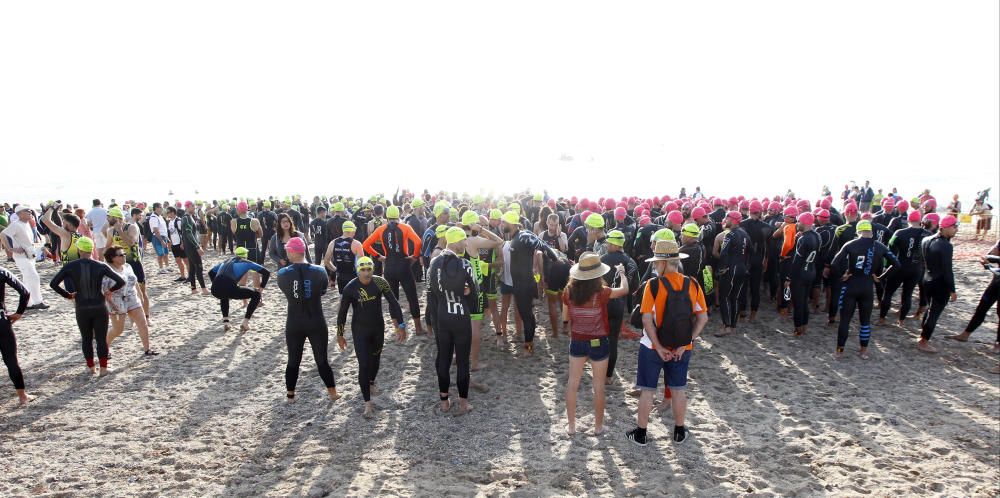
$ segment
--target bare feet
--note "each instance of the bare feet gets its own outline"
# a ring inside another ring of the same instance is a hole
[[[843,358],[843,352],[839,351],[835,351],[833,354],[834,359],[839,360]]]
[[[36,399],[36,396],[27,394],[23,392],[18,393],[19,399],[19,407],[24,407],[28,405],[28,403]]]
[[[231,330],[231,324],[228,322],[224,322],[224,332],[227,332]]]
[[[880,317],[877,322],[877,325],[881,326],[885,326],[888,325],[886,318],[882,317]]]
[[[242,332],[246,332],[250,330],[250,326],[249,321],[245,320],[244,320],[240,327],[240,331]]]
[[[104,377],[110,374],[111,373],[111,369],[107,367],[101,367],[99,373],[99,377]]]
[[[448,413],[451,410],[452,406],[450,400],[441,400],[440,405],[440,410],[442,414]]]
[[[488,385],[470,380],[470,387],[478,392],[483,393],[487,393],[490,389]]]
[[[991,373],[996,374],[1000,374],[1000,365],[999,365],[989,370]]]
[[[945,336],[949,339],[954,340],[958,342],[967,342],[970,334],[963,332],[963,333],[955,335],[953,335]]]
[[[473,410],[473,406],[464,400],[460,400],[459,407],[457,411],[454,414],[456,417],[465,415]]]
[[[295,403],[295,393],[292,391],[288,391],[286,394],[286,402],[287,404],[291,404]]]
[[[341,398],[341,395],[337,393],[336,389],[334,388],[328,388],[328,397],[330,401],[335,401]]]
[[[470,370],[473,372],[477,372],[486,368],[487,364],[483,362],[480,362],[479,364],[471,366]]]
[[[734,328],[724,327],[721,331],[714,334],[715,337],[725,337],[731,335],[735,330]]]
[[[933,354],[939,351],[928,343],[923,341],[919,341],[917,347],[917,349],[921,351],[926,353]]]
[[[375,413],[374,408],[371,402],[366,402],[363,414],[363,417],[367,419],[371,419],[374,417]]]
[[[861,349],[858,353],[859,357],[863,360],[867,360],[869,359],[869,355],[868,354],[867,349]]]
[[[90,374],[91,375],[97,374],[98,372],[97,367],[86,367],[86,372]]]
[[[532,342],[525,342],[524,346],[526,352],[528,356],[533,356],[534,348],[534,346]]]
[[[210,293],[206,288],[202,288],[201,290],[201,294],[205,296],[211,295],[210,294]]]
[[[757,313],[756,311],[751,311],[749,317],[748,321],[750,322],[754,322],[756,321]]]
[[[605,433],[605,428],[601,427],[595,427],[590,433],[592,436],[597,437]]]
[[[380,390],[376,384],[372,383],[370,386],[370,394],[371,396],[375,396],[380,394]]]
[[[572,436],[576,434],[575,422],[569,422],[566,427],[566,431],[567,435]]]

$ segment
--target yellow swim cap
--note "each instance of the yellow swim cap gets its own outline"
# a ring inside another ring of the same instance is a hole
[[[499,220],[502,218],[503,214],[499,209],[494,208],[490,210],[489,215],[489,219],[492,220]]]
[[[351,221],[345,221],[342,225],[342,231],[345,232],[351,231],[350,232],[356,231],[356,225]]]
[[[518,225],[521,223],[519,215],[513,211],[508,211],[503,214],[501,219],[505,222],[514,225]]]
[[[474,224],[479,223],[479,214],[471,210],[467,210],[461,217],[461,224],[466,226],[470,226]]]
[[[611,230],[607,235],[607,240],[609,244],[615,245],[619,247],[623,247],[625,241],[625,237],[624,233],[619,230]]]
[[[466,239],[467,237],[464,230],[459,227],[451,227],[446,231],[445,236],[448,244],[456,243]]]
[[[683,226],[682,231],[682,235],[693,237],[697,238],[700,234],[700,230],[699,226],[695,223],[688,223]]]
[[[386,208],[386,219],[399,219],[400,212],[398,207],[393,205]]]
[[[447,225],[438,225],[435,230],[435,235],[437,238],[441,238],[445,236],[445,234],[450,227]]]
[[[94,247],[94,242],[91,238],[87,237],[80,237],[76,242],[76,246],[80,251],[85,252],[91,252]]]
[[[604,228],[605,222],[603,216],[596,213],[592,213],[586,218],[585,222],[586,226],[590,228]]]
[[[247,248],[245,247],[237,247],[234,252],[235,252],[235,256],[243,258],[247,257],[249,252]]]
[[[374,269],[374,262],[370,257],[364,256],[357,260],[356,266],[358,270],[365,269]]]
[[[671,241],[676,241],[676,237],[673,230],[667,228],[663,228],[658,230],[653,234],[652,238],[653,242],[666,240]]]

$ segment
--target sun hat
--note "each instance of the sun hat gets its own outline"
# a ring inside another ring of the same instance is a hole
[[[671,240],[661,240],[656,242],[654,249],[654,254],[652,258],[646,259],[646,262],[661,261],[678,260],[687,258],[689,255],[679,252],[679,247],[675,241]]]
[[[578,263],[574,264],[570,271],[570,277],[576,280],[591,280],[601,277],[610,271],[610,267],[601,262],[600,256],[593,252],[588,251],[582,254]]]

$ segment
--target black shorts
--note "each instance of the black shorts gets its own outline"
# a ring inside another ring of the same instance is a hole
[[[171,245],[171,252],[175,258],[187,258],[186,254],[181,244]]]
[[[127,261],[137,278],[137,283],[145,283],[146,279],[142,263],[138,261]]]

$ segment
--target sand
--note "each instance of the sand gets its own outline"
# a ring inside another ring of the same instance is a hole
[[[832,359],[836,331],[815,315],[807,337],[793,338],[790,321],[765,308],[756,324],[742,324],[738,335],[715,339],[720,323],[715,315],[694,353],[690,371],[688,424],[694,437],[680,447],[671,442],[672,415],[652,416],[649,446],[638,447],[623,437],[635,425],[636,400],[621,392],[608,392],[608,434],[565,436],[564,389],[567,367],[567,340],[549,338],[546,314],[537,306],[540,327],[535,358],[525,358],[515,342],[498,349],[486,334],[481,358],[489,367],[473,377],[491,386],[489,393],[472,392],[473,413],[463,417],[438,414],[433,341],[411,336],[401,345],[386,337],[375,420],[364,420],[352,346],[342,353],[331,343],[330,358],[343,399],[329,403],[307,347],[294,405],[284,402],[284,297],[270,289],[249,333],[223,333],[215,298],[190,296],[186,285],[171,282],[176,275],[157,275],[149,257],[153,345],[162,355],[144,360],[137,334],[130,330],[113,346],[112,375],[101,379],[86,374],[71,305],[47,290],[48,312],[30,313],[15,326],[21,362],[30,392],[38,397],[27,409],[16,409],[12,388],[0,407],[0,496],[80,496],[421,495],[425,496],[734,495],[904,495],[997,496],[1000,492],[1000,377],[988,372],[999,360],[988,349],[995,336],[995,315],[964,345],[943,338],[964,328],[990,276],[969,258],[957,262],[959,300],[948,307],[933,341],[942,353],[932,356],[915,351],[917,328],[874,327],[871,360],[857,358],[857,325],[853,327],[845,360]],[[637,342],[623,342],[617,376],[624,385],[634,382]],[[584,377],[578,408],[580,430],[593,423],[589,377]],[[988,245],[961,241],[955,252],[967,255],[984,253]],[[327,316],[332,328],[338,299],[328,297]],[[55,273],[49,262],[40,265],[44,284]],[[219,259],[209,253],[207,267]]]

